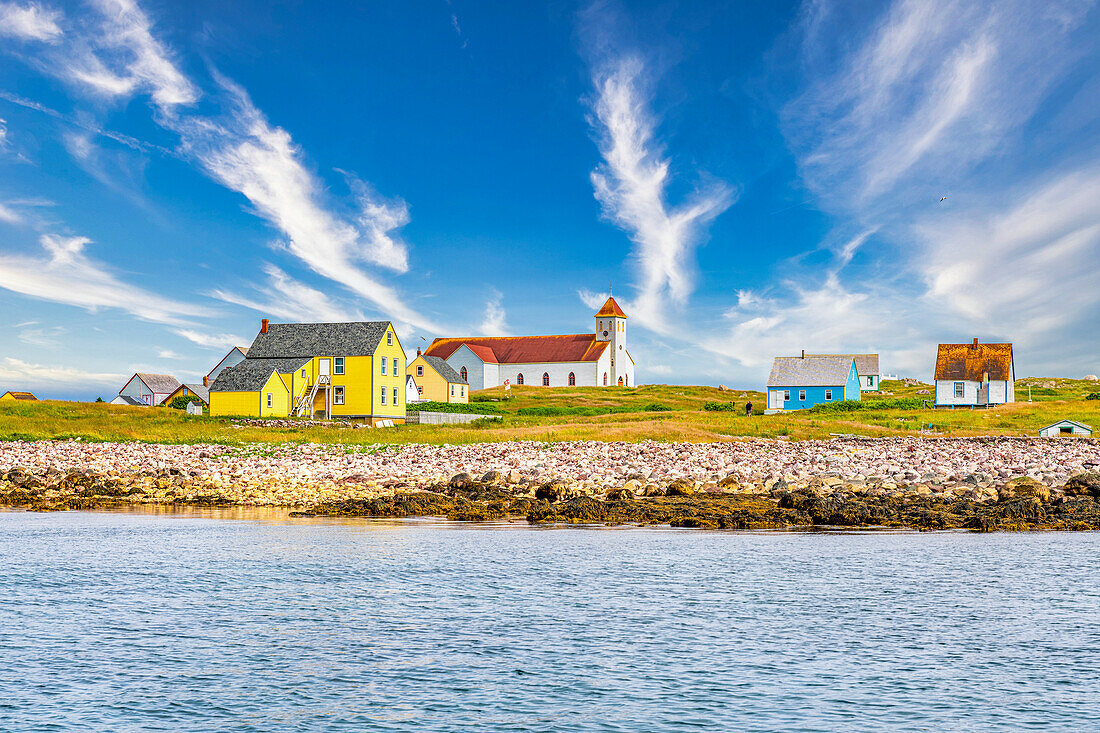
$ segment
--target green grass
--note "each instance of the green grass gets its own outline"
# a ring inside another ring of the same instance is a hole
[[[346,445],[349,451],[376,444],[433,443],[460,444],[518,439],[551,442],[572,440],[677,441],[716,441],[748,436],[796,439],[825,438],[833,433],[875,436],[913,435],[931,423],[935,432],[947,435],[1035,435],[1037,428],[1068,417],[1100,428],[1100,401],[1085,398],[1098,387],[1094,381],[1041,379],[1017,381],[1017,403],[987,410],[923,410],[929,385],[904,385],[899,382],[884,382],[882,396],[865,396],[856,410],[815,410],[765,416],[745,416],[742,411],[707,410],[706,405],[753,402],[758,412],[767,402],[762,392],[746,390],[720,391],[712,387],[652,385],[634,388],[513,387],[507,394],[500,388],[475,393],[472,405],[449,405],[462,411],[500,415],[502,420],[466,425],[407,425],[389,429],[351,429],[332,427],[263,428],[236,425],[231,419],[191,416],[172,409],[54,401],[0,403],[0,440],[69,439],[179,443],[253,443],[314,442]],[[1028,383],[1032,383],[1032,403],[1026,403]]]
[[[487,402],[469,404],[428,401],[408,405],[407,412],[435,412],[469,414],[499,414],[501,411],[499,407]]]

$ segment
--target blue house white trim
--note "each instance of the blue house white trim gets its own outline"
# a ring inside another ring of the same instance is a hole
[[[861,386],[855,360],[849,356],[824,355],[820,356],[806,355],[798,357],[776,357],[773,362],[772,371],[767,384],[768,398],[766,414],[789,410],[807,409],[821,403],[861,399]]]

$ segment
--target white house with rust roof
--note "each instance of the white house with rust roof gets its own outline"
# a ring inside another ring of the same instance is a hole
[[[163,374],[135,373],[127,382],[119,392],[118,396],[110,402],[114,404],[154,406],[161,404],[182,385],[174,376]]]
[[[997,405],[1014,402],[1014,364],[1013,347],[1011,343],[993,343],[981,344],[976,337],[970,344],[939,344],[935,368],[935,403],[937,407],[969,407]]]

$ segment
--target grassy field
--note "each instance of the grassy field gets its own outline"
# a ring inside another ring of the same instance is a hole
[[[628,389],[513,387],[507,399],[501,388],[473,393],[469,411],[499,413],[503,419],[493,423],[449,426],[410,425],[387,429],[352,429],[331,427],[269,428],[241,426],[226,418],[193,417],[169,408],[148,408],[59,401],[0,403],[0,440],[71,439],[181,443],[222,443],[303,441],[354,445],[384,443],[476,443],[518,439],[543,441],[602,440],[722,441],[747,436],[799,439],[824,438],[836,433],[875,436],[932,434],[954,436],[993,435],[1035,435],[1037,429],[1065,416],[1100,428],[1100,400],[1086,400],[1087,394],[1100,391],[1100,383],[1051,378],[1017,380],[1017,403],[987,410],[935,410],[894,406],[896,399],[931,397],[916,392],[931,389],[928,385],[907,386],[899,382],[882,382],[882,396],[864,396],[864,400],[883,407],[846,413],[805,411],[773,416],[745,416],[744,405],[749,400],[759,412],[766,404],[764,393],[738,390],[722,391],[710,387],[654,385]],[[1027,402],[1027,385],[1032,385],[1032,403]],[[734,411],[720,409],[734,402]]]

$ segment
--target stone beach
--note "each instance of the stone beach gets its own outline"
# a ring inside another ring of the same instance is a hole
[[[1100,469],[1100,443],[1091,440],[891,438],[792,442],[760,439],[720,443],[507,442],[466,445],[347,446],[335,444],[173,445],[56,441],[0,443],[0,503],[46,510],[138,503],[286,506],[302,514],[344,514],[382,516],[437,514],[467,519],[520,516],[532,521],[662,522],[682,526],[784,526],[827,523],[857,526],[969,526],[984,529],[1068,528],[1089,529],[1100,505],[1100,484],[1093,478]],[[982,523],[976,515],[1025,501],[1031,508],[1020,515]],[[922,506],[960,519],[909,516]]]

